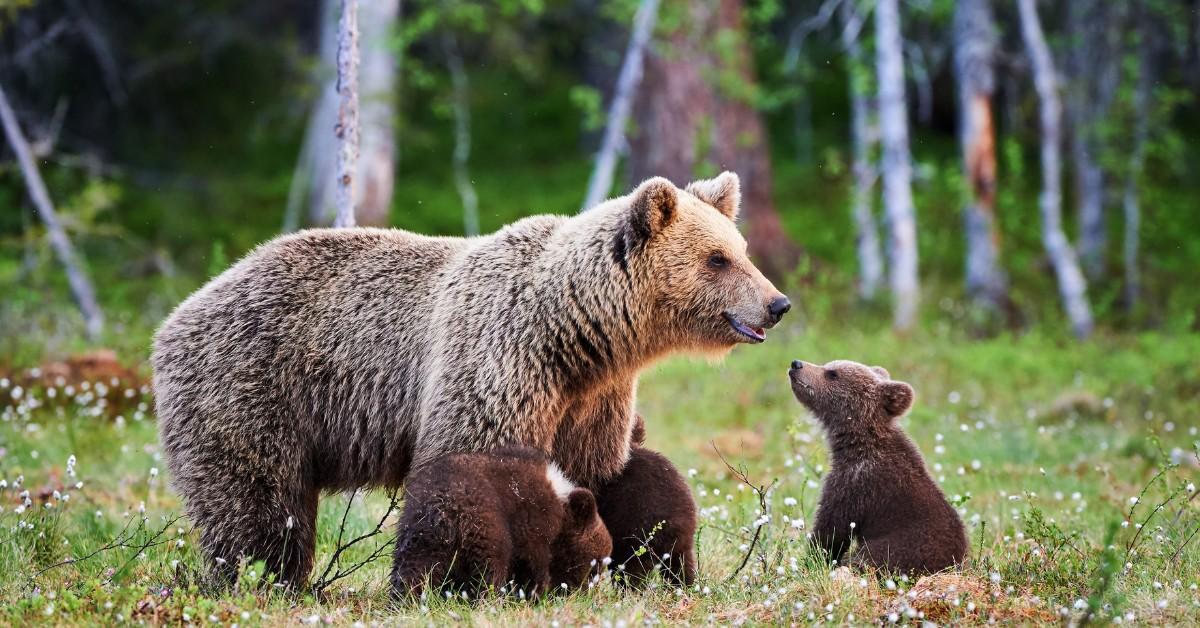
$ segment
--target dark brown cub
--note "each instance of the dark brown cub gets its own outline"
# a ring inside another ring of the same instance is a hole
[[[695,536],[697,525],[696,505],[690,489],[682,475],[666,457],[642,446],[645,436],[643,419],[637,415],[633,433],[630,459],[622,473],[598,489],[597,496],[599,512],[613,539],[613,565],[623,582],[636,585],[644,584],[656,565],[660,567],[667,582],[677,585],[689,585],[694,582],[696,571]]]
[[[957,565],[966,557],[968,548],[964,525],[926,469],[918,449],[896,423],[913,404],[914,392],[909,384],[892,380],[885,369],[842,360],[818,365],[795,360],[789,374],[794,395],[822,423],[831,452],[831,469],[825,480],[813,532],[813,543],[828,553],[831,560],[842,561],[853,540],[858,545],[849,563],[900,572],[935,572]]]
[[[412,473],[407,484],[405,504],[398,530],[392,579],[393,592],[399,596],[420,594],[427,579],[435,587],[465,591],[473,597],[484,590],[498,591],[507,586],[537,596],[565,583],[569,589],[585,585],[594,573],[599,573],[612,550],[612,539],[598,515],[595,498],[589,490],[572,486],[544,454],[530,448],[514,447],[485,453],[447,455]]]

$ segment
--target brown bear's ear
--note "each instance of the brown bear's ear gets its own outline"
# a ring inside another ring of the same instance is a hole
[[[686,187],[686,191],[714,207],[721,213],[731,220],[736,220],[739,212],[741,199],[739,175],[726,171],[712,179],[692,182]]]
[[[883,406],[889,417],[899,417],[909,410],[914,400],[914,390],[908,383],[896,381],[887,381],[880,384],[880,393]]]
[[[891,380],[890,375],[888,371],[884,367],[880,366],[874,366],[870,368],[879,375],[885,380]]]
[[[634,238],[641,238],[643,242],[659,232],[673,221],[677,214],[678,192],[673,183],[663,177],[654,177],[645,181],[634,191],[631,212],[631,225]]]
[[[593,493],[585,488],[576,488],[568,495],[567,506],[567,513],[572,527],[578,529],[585,528],[598,516],[597,505]]]

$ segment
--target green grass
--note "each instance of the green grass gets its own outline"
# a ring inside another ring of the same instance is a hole
[[[0,428],[0,525],[0,624],[122,622],[275,624],[286,621],[469,623],[511,625],[641,622],[864,623],[907,621],[905,601],[936,620],[969,623],[1000,620],[1059,623],[1063,612],[1078,621],[1090,608],[1099,619],[1182,624],[1200,622],[1200,539],[1190,537],[1200,525],[1200,502],[1188,485],[1200,481],[1195,461],[1200,390],[1200,335],[1102,335],[1083,345],[1038,333],[971,341],[944,325],[901,339],[866,314],[863,321],[831,318],[792,321],[761,346],[740,348],[719,365],[676,358],[651,368],[641,382],[638,406],[647,420],[648,444],[667,453],[688,476],[702,512],[699,546],[701,576],[695,590],[624,592],[605,582],[593,590],[531,603],[510,597],[394,605],[387,596],[388,557],[370,564],[318,597],[244,583],[236,590],[217,594],[200,585],[196,537],[166,483],[152,416],[137,419],[135,394],[116,421],[88,416],[92,402],[56,410],[41,389],[0,391],[4,413]],[[819,429],[791,397],[784,370],[794,356],[817,362],[844,357],[884,365],[919,391],[915,410],[903,420],[948,495],[957,499],[971,539],[971,558],[955,580],[925,583],[946,597],[941,604],[902,595],[915,584],[867,572],[839,582],[809,554],[804,530],[791,520],[811,521],[827,456]],[[746,553],[760,504],[753,490],[737,482],[712,450],[713,443],[756,484],[773,486],[766,496],[770,516],[744,569],[731,579]],[[329,495],[321,505],[318,574],[334,551],[346,498]],[[348,517],[347,536],[372,530],[387,507],[382,493],[357,498]],[[347,552],[348,562],[360,560],[391,533],[387,532]],[[59,564],[113,544],[118,537],[129,541],[78,562]],[[20,491],[29,489],[32,506],[19,514]],[[66,465],[71,455],[78,457],[73,478]],[[29,409],[31,395],[46,405]]]

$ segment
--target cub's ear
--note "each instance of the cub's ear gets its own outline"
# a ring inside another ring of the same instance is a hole
[[[905,382],[893,381],[887,381],[880,384],[880,395],[883,406],[888,415],[892,417],[899,417],[908,411],[913,403],[915,394],[913,388]]]
[[[677,215],[678,191],[674,184],[662,177],[654,177],[643,182],[632,194],[633,199],[631,205],[629,227],[626,239],[631,248],[643,244],[671,223]]]
[[[741,197],[739,176],[732,172],[726,171],[712,179],[691,182],[685,190],[713,207],[731,220],[736,220],[739,212]]]
[[[640,414],[635,414],[634,424],[631,433],[631,446],[640,446],[644,445],[645,439],[645,425],[644,420]]]
[[[569,495],[567,502],[567,513],[572,526],[576,528],[583,528],[589,525],[598,515],[597,506],[593,493],[585,488],[574,488]]]
[[[891,378],[889,373],[884,367],[880,366],[874,366],[870,368],[879,375],[885,380],[890,380]]]

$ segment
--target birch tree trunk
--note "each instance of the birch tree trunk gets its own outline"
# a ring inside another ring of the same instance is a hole
[[[1123,294],[1125,309],[1132,310],[1137,306],[1140,296],[1139,246],[1140,230],[1140,201],[1139,186],[1144,167],[1146,144],[1149,132],[1150,101],[1152,94],[1153,82],[1150,43],[1143,38],[1138,54],[1137,80],[1133,98],[1134,122],[1133,147],[1124,186],[1123,203],[1124,233],[1123,242],[1124,286]]]
[[[355,196],[357,202],[356,221],[360,224],[380,226],[388,225],[396,167],[395,124],[396,87],[399,62],[390,42],[392,32],[399,19],[400,0],[370,0],[361,4],[361,63],[359,72],[361,149],[356,169]]]
[[[471,135],[470,92],[469,78],[464,68],[461,54],[455,37],[452,33],[446,35],[444,42],[446,58],[452,84],[452,100],[455,124],[455,142],[453,156],[453,170],[456,187],[463,205],[464,234],[468,236],[478,235],[480,231],[477,194],[469,173],[469,160],[471,149]]]
[[[1067,104],[1071,128],[1070,141],[1079,225],[1079,257],[1085,274],[1094,280],[1103,273],[1107,233],[1105,217],[1106,174],[1099,161],[1101,146],[1099,128],[1108,113],[1119,80],[1118,49],[1112,39],[1114,32],[1112,21],[1116,8],[1110,3],[1097,0],[1073,0],[1067,4],[1067,23],[1072,43],[1068,57],[1069,86]]]
[[[895,300],[893,326],[899,331],[909,331],[916,322],[919,294],[916,230],[911,185],[911,170],[899,10],[897,0],[878,0],[875,13],[876,39],[876,57],[882,154],[883,197],[889,232],[891,257],[889,265],[891,289]]]
[[[871,107],[868,96],[869,69],[860,40],[864,20],[854,0],[843,0],[839,8],[843,24],[841,38],[843,47],[847,55],[850,77],[848,82],[851,111],[852,172],[854,180],[851,204],[856,233],[856,248],[859,265],[859,294],[862,299],[874,299],[882,283],[884,268],[877,224],[872,205],[873,189],[878,174],[870,156],[875,142],[871,128]]]
[[[1063,231],[1061,215],[1061,105],[1058,82],[1052,58],[1043,33],[1034,0],[1017,0],[1022,34],[1029,54],[1035,86],[1039,99],[1039,111],[1041,131],[1041,148],[1040,152],[1043,184],[1040,202],[1044,245],[1055,271],[1063,304],[1075,335],[1084,339],[1091,333],[1093,326],[1092,314],[1086,297],[1086,281],[1080,269],[1075,253]]]
[[[395,128],[395,96],[399,66],[398,56],[389,47],[389,38],[399,19],[400,0],[373,0],[362,6],[363,14],[361,38],[360,103],[361,150],[355,177],[356,223],[386,226],[393,190],[396,159]],[[319,90],[311,111],[288,199],[283,228],[284,232],[296,230],[305,214],[309,223],[316,225],[331,224],[335,215],[335,191],[337,187],[338,139],[332,131],[337,125],[340,100],[337,80],[338,28],[342,0],[323,0],[320,10],[319,62],[314,81]]]
[[[96,300],[92,284],[59,220],[29,145],[23,134],[3,88],[0,86],[0,121],[18,162],[30,196],[46,229],[51,245],[64,268],[70,288],[84,320],[86,332],[89,338],[95,340],[103,330],[103,314]]]
[[[954,55],[956,79],[959,91],[960,133],[965,178],[969,185],[970,198],[963,210],[966,238],[966,286],[968,294],[978,302],[993,310],[1001,309],[1007,298],[1007,279],[999,264],[999,236],[995,215],[996,175],[995,137],[992,102],[995,91],[994,61],[996,46],[995,28],[989,0],[959,0],[954,15]]]
[[[336,212],[333,227],[355,227],[355,170],[359,153],[359,108],[358,95],[359,39],[357,15],[358,0],[342,0],[342,9],[339,21],[337,64],[339,105],[336,132],[338,143],[337,185],[335,198]]]
[[[636,91],[642,77],[645,51],[657,18],[659,0],[641,0],[634,21],[634,25],[618,78],[612,102],[609,109],[601,146],[598,152],[581,211],[588,209],[600,203],[611,193],[619,149],[625,141],[625,130]]]

